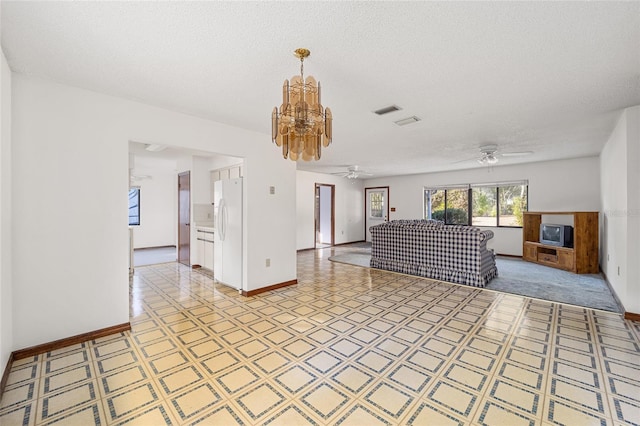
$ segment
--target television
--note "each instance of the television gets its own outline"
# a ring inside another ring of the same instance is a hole
[[[573,227],[568,225],[548,224],[544,223],[540,225],[540,235],[539,239],[540,243],[550,245],[564,247],[573,247]]]

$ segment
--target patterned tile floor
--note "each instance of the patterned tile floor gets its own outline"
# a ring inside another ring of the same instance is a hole
[[[609,425],[640,424],[640,324],[622,320],[618,315],[330,262],[327,257],[351,247],[302,252],[298,256],[298,285],[247,298],[182,265],[171,263],[138,268],[131,284],[131,332],[114,335],[14,363],[0,408],[0,425],[65,424],[87,425],[240,424],[280,425],[311,424],[372,425],[380,424]]]

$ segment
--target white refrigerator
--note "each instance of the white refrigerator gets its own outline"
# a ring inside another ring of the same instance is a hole
[[[242,258],[243,254],[242,245],[243,238],[242,234],[243,178],[235,178],[226,180],[222,180],[214,182],[214,215],[216,227],[214,234],[214,278],[219,282],[237,289],[242,289]]]

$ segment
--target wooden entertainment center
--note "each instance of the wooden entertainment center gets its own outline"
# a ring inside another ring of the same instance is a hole
[[[598,212],[523,212],[523,259],[529,261],[577,273],[599,273],[599,250],[598,235],[599,231]],[[539,243],[542,215],[573,215],[573,247],[562,247]]]

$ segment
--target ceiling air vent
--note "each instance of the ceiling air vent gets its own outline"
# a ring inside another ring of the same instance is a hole
[[[399,126],[403,126],[417,122],[421,120],[420,118],[416,116],[412,116],[407,118],[396,121],[394,123]]]
[[[401,110],[401,108],[395,105],[390,105],[392,106],[385,107],[374,111],[375,114],[380,115],[384,115],[393,112]]]

